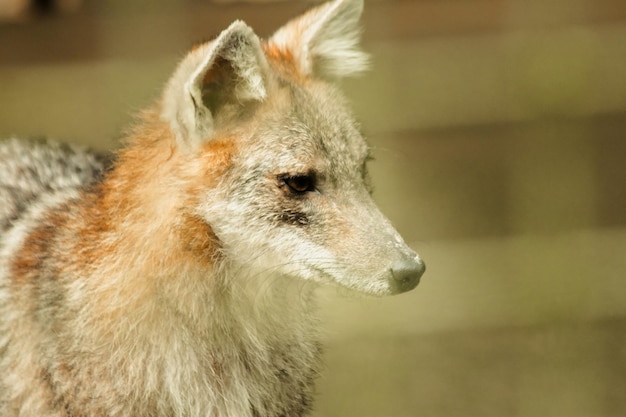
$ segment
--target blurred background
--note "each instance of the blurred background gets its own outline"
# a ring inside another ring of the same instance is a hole
[[[406,417],[413,416],[538,416],[597,417],[626,415],[626,2],[618,0],[367,0],[363,19],[365,48],[373,54],[373,71],[342,84],[374,149],[375,161],[370,165],[377,202],[429,266],[420,286],[410,294],[384,299],[363,299],[329,291],[322,296],[328,343],[326,367],[314,416]],[[114,148],[134,113],[154,100],[178,61],[195,42],[212,38],[236,18],[242,18],[262,36],[269,36],[278,26],[316,3],[308,1],[94,0],[0,0],[0,136],[41,136],[86,143],[98,149]]]

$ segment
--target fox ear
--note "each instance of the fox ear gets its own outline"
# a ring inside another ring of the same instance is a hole
[[[295,63],[299,72],[307,76],[316,76],[324,78],[339,78],[356,74],[367,69],[369,58],[359,47],[360,36],[361,32],[359,22],[363,7],[363,0],[336,0],[320,6],[286,24],[273,35],[269,41],[271,45],[288,52],[295,58]]]
[[[241,21],[235,21],[213,41],[202,45],[193,50],[179,65],[166,87],[163,98],[162,116],[170,125],[179,143],[191,147],[210,139],[213,135],[219,122],[218,116],[222,114],[239,114],[246,105],[254,101],[262,101],[266,96],[267,63],[261,48],[259,39],[247,25]]]

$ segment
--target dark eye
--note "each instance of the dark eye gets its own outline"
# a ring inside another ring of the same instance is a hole
[[[314,191],[316,187],[316,183],[315,176],[311,174],[302,174],[300,175],[286,176],[282,178],[283,183],[285,184],[290,192],[294,194],[303,194],[307,192]]]

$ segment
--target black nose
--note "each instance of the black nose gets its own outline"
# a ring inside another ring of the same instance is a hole
[[[396,293],[402,293],[413,289],[418,285],[421,277],[425,271],[426,268],[424,263],[421,259],[417,258],[409,258],[396,261],[391,265],[392,285]]]

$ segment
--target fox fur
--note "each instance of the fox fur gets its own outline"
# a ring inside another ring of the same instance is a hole
[[[305,415],[311,409],[315,381],[320,369],[320,348],[315,311],[314,289],[327,282],[373,296],[399,293],[415,288],[425,268],[421,260],[405,243],[370,199],[366,166],[370,151],[333,80],[363,72],[369,61],[358,45],[362,0],[338,0],[319,6],[285,25],[267,40],[260,40],[246,24],[237,20],[214,40],[196,47],[180,63],[156,104],[143,113],[115,155],[100,155],[75,146],[10,139],[0,143],[0,415],[6,417],[150,417],[169,416],[292,417]]]

